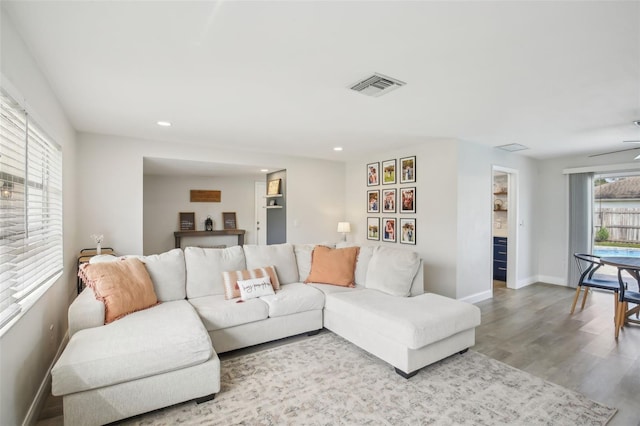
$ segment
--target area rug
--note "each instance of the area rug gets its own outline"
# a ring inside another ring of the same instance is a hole
[[[423,369],[409,381],[397,375],[392,367],[331,332],[325,333],[273,348],[224,360],[221,366],[221,391],[212,401],[198,405],[192,402],[174,406],[125,421],[127,425],[348,425],[605,425],[617,410],[590,400],[582,395],[546,381],[473,351],[450,357]]]

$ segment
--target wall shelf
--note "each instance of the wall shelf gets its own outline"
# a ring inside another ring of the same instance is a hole
[[[265,198],[276,198],[284,196],[281,194],[275,194],[273,195],[266,195]]]
[[[265,206],[266,209],[281,209],[284,207],[280,205],[276,205],[274,206]]]

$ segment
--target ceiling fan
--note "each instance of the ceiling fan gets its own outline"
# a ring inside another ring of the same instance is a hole
[[[629,151],[640,150],[640,146],[636,146],[634,147],[617,150],[601,153],[589,155],[588,157],[595,157],[613,154],[615,153]],[[624,140],[623,143],[638,144],[640,144],[640,140]],[[636,126],[640,127],[640,120],[637,120],[632,123],[636,125]],[[640,155],[638,155],[633,159],[636,160],[640,159]]]

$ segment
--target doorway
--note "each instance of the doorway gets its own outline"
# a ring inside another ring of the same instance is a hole
[[[492,288],[517,288],[516,254],[517,242],[517,178],[518,174],[517,170],[494,166],[492,170],[492,234],[491,238],[492,250]]]
[[[266,205],[266,182],[255,182],[255,222],[254,220],[255,242],[256,245],[266,245],[267,216]]]

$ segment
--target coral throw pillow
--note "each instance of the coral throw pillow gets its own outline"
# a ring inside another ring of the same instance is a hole
[[[138,258],[128,258],[119,261],[103,263],[87,264],[82,265],[79,271],[79,275],[86,285],[92,288],[97,299],[105,303],[105,324],[110,323],[131,313],[151,307],[159,303],[152,282],[144,264]]]
[[[316,246],[312,253],[311,271],[304,283],[321,283],[349,287],[355,287],[355,266],[359,251],[359,247],[353,247],[334,249],[323,246]]]
[[[269,277],[274,291],[280,289],[280,284],[274,266],[266,266],[268,267],[257,268],[252,270],[230,271],[226,271],[222,273],[225,292],[225,299],[231,299],[241,297],[240,289],[237,282],[251,279]]]

